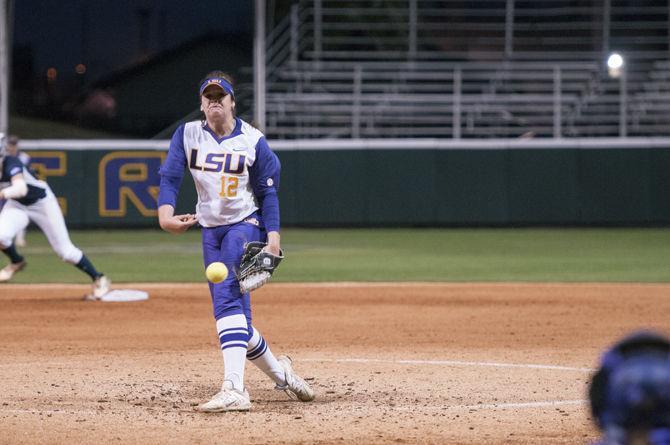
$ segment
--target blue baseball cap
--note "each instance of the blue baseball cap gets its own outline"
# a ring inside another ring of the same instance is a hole
[[[225,93],[230,95],[234,98],[234,91],[232,85],[224,78],[217,77],[215,78],[209,78],[204,80],[201,85],[199,89],[199,94],[201,97],[207,87],[214,85],[222,89]]]

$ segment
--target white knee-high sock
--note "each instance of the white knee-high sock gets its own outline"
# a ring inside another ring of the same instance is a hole
[[[242,391],[244,390],[244,377],[245,359],[248,343],[248,330],[246,318],[243,314],[235,314],[237,315],[226,316],[215,321],[223,355],[224,365],[224,380],[229,380],[235,389]]]
[[[268,376],[278,385],[282,386],[286,383],[285,378],[284,371],[271,351],[265,340],[257,329],[252,327],[253,334],[248,343],[248,347],[246,357]]]

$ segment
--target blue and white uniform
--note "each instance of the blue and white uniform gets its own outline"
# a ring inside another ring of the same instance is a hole
[[[0,161],[0,189],[9,187],[14,176],[22,174],[28,188],[28,193],[20,198],[8,200],[0,212],[0,247],[7,247],[11,245],[15,236],[32,221],[43,231],[52,247],[62,260],[76,265],[82,260],[83,254],[81,250],[74,246],[70,239],[58,202],[47,183],[36,178],[17,157],[5,156]]]
[[[35,173],[31,170],[29,166],[31,158],[27,153],[23,152],[19,152],[16,157],[30,172],[31,174]],[[3,199],[0,199],[0,211],[6,202],[7,201]]]
[[[202,242],[205,268],[214,261],[222,261],[231,272],[224,282],[210,285],[215,319],[235,314],[244,314],[247,320],[247,329],[251,335],[251,312],[248,294],[241,295],[234,271],[238,270],[244,246],[249,241],[265,241],[267,231],[279,231],[279,206],[277,192],[280,174],[280,161],[270,149],[263,134],[243,120],[235,118],[235,127],[230,135],[220,138],[202,121],[189,122],[179,127],[173,135],[167,157],[160,170],[161,180],[158,204],[176,206],[177,196],[185,168],[190,171],[197,189],[198,201],[196,208],[197,219],[202,227]]]
[[[19,157],[9,156],[4,156],[0,162],[2,165],[0,176],[0,189],[7,187],[11,184],[11,178],[19,174],[23,174],[25,180],[28,186],[28,194],[24,197],[16,200],[25,205],[31,204],[46,196],[46,191],[50,189],[46,182],[37,179],[30,171],[27,166]]]
[[[202,412],[245,411],[252,405],[244,385],[244,369],[247,358],[275,382],[276,388],[291,394],[301,401],[314,400],[314,393],[306,382],[292,371],[290,357],[276,358],[258,329],[253,327],[249,293],[242,294],[236,274],[239,268],[245,244],[255,241],[265,242],[271,232],[273,246],[278,248],[280,222],[277,190],[280,176],[280,161],[270,149],[263,134],[251,125],[234,116],[234,92],[231,84],[223,73],[215,70],[202,82],[199,91],[202,110],[205,114],[206,120],[189,122],[179,127],[173,135],[167,157],[160,170],[161,178],[158,201],[160,223],[167,231],[182,232],[195,222],[190,215],[173,215],[185,168],[191,172],[197,192],[196,219],[202,227],[202,248],[205,268],[215,261],[223,262],[231,273],[223,282],[217,284],[209,283],[217,332],[224,362],[224,380],[220,391],[209,401],[197,407]],[[209,127],[210,123],[231,134],[221,137]]]
[[[260,332],[252,327],[252,316],[249,292],[242,295],[235,272],[239,267],[245,244],[254,241],[266,241],[268,231],[279,231],[279,207],[277,189],[279,185],[280,167],[279,159],[270,149],[262,133],[237,117],[231,135],[219,138],[203,121],[188,122],[177,129],[171,141],[167,157],[160,170],[161,178],[158,204],[176,207],[177,194],[183,178],[184,169],[188,169],[193,177],[198,197],[196,216],[202,228],[202,249],[205,268],[213,262],[222,261],[231,273],[223,282],[209,285],[217,331],[224,360],[224,381],[231,381],[234,388],[243,391],[245,355],[280,386],[285,384],[284,372],[270,350]]]

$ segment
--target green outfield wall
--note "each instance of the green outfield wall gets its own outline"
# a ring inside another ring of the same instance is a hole
[[[670,149],[663,146],[600,148],[503,147],[477,148],[463,147],[403,149],[369,146],[343,149],[325,146],[310,150],[308,140],[294,146],[284,141],[275,149],[283,164],[280,196],[282,224],[298,226],[392,226],[505,225],[665,225],[670,223]],[[86,142],[77,142],[77,150],[53,142],[49,144],[34,143],[26,150],[32,157],[32,165],[51,185],[60,202],[69,225],[75,227],[109,227],[156,226],[156,202],[159,182],[158,169],[166,154],[167,143],[136,144],[125,142],[115,150],[113,140],[103,148],[86,149]],[[193,213],[196,197],[192,180],[186,174],[177,211]]]

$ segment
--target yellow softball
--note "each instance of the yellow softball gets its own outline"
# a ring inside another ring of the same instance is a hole
[[[205,273],[208,280],[213,283],[219,283],[223,281],[227,278],[228,274],[228,270],[224,263],[220,262],[212,262],[206,269]]]

